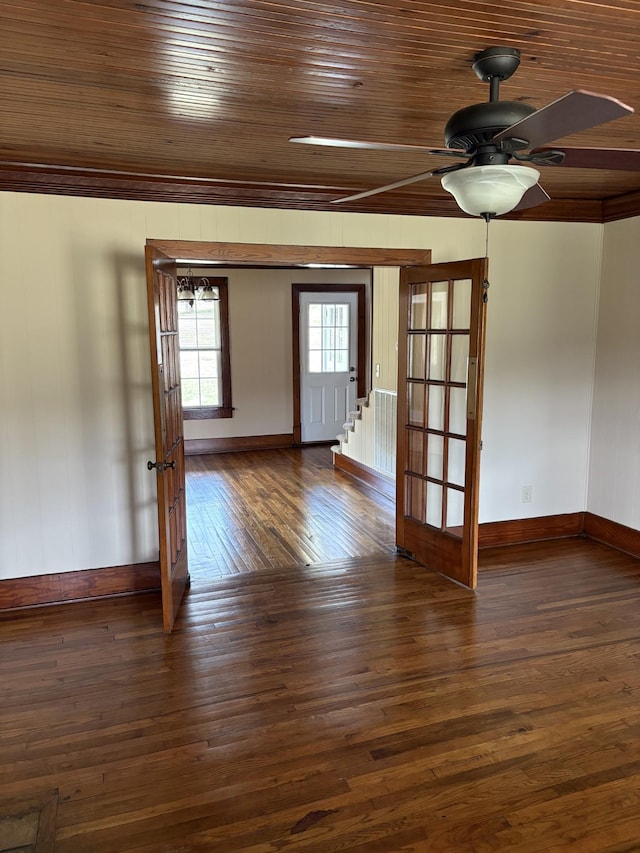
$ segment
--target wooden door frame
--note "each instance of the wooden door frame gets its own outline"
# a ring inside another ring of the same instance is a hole
[[[366,267],[395,267],[425,265],[431,264],[431,250],[417,249],[394,249],[354,247],[334,247],[197,241],[154,239],[148,238],[146,244],[154,247],[177,262],[190,264],[205,263],[214,263],[220,266],[306,267],[310,264],[333,266],[337,264]]]
[[[431,250],[419,249],[308,246],[292,245],[173,240],[147,238],[146,245],[154,248],[179,264],[213,263],[222,267],[238,266],[267,267],[302,267],[324,265],[331,267],[337,264],[360,267],[393,267],[422,266],[431,264]]]
[[[154,239],[150,238],[145,242],[179,263],[187,264],[214,263],[220,266],[277,267],[317,267],[324,264],[332,268],[337,264],[363,268],[418,266],[431,264],[431,250],[419,249],[307,246],[291,245]],[[295,375],[294,371],[294,443],[299,444],[301,440],[299,386],[299,373],[297,389],[297,404],[295,398]],[[362,385],[358,380],[358,397],[366,396],[366,387]]]
[[[302,441],[301,432],[302,409],[301,405],[300,338],[300,293],[357,293],[357,361],[358,365],[356,397],[361,398],[367,395],[367,370],[365,365],[368,339],[368,329],[366,321],[366,284],[304,284],[292,283],[292,358],[293,380],[293,440],[295,445],[300,445]]]

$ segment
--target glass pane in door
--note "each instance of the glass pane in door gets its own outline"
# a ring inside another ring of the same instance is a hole
[[[408,470],[419,475],[424,475],[424,435],[423,431],[412,430],[408,431],[407,462],[407,466]]]
[[[426,523],[441,530],[442,524],[442,509],[443,489],[441,485],[430,482],[427,482],[426,495],[427,505],[425,522]]]
[[[429,433],[427,437],[427,476],[439,480],[443,480],[444,440],[443,436]]]
[[[447,328],[448,310],[448,299],[449,283],[445,281],[431,283],[430,296],[429,330],[441,330]]]
[[[429,335],[429,356],[427,378],[433,381],[444,381],[446,377],[447,357],[447,335],[438,333]]]
[[[458,330],[461,329],[466,330],[470,328],[471,312],[471,299],[472,283],[470,279],[460,279],[453,282],[453,306],[452,329]]]
[[[309,373],[346,373],[349,369],[350,332],[348,303],[309,303],[307,319],[307,368]]]
[[[467,377],[469,346],[469,336],[465,334],[451,335],[451,355],[450,378],[450,382],[462,383],[466,384]]]
[[[425,378],[425,364],[426,338],[426,334],[413,334],[409,337],[408,348],[409,346],[408,359],[408,375],[409,377],[421,380]]]
[[[427,423],[430,429],[442,431],[444,428],[444,414],[445,392],[444,386],[438,385],[430,385],[428,388],[428,400]]]
[[[467,413],[466,408],[467,388],[451,387],[449,390],[449,432],[453,434],[466,435],[467,423]]]
[[[423,427],[424,425],[425,386],[421,383],[411,381],[408,385],[408,423],[414,426]]]
[[[447,510],[446,527],[448,531],[456,535],[461,535],[464,521],[464,491],[447,488]]]
[[[447,477],[447,482],[461,486],[464,486],[465,480],[465,471],[466,441],[453,438],[447,438],[448,448]]]
[[[410,298],[410,307],[409,328],[413,330],[425,330],[427,323],[427,303],[428,285],[424,284],[418,284],[413,287]]]

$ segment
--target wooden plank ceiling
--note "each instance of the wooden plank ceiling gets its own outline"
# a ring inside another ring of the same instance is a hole
[[[443,146],[443,127],[453,111],[488,98],[488,87],[476,78],[470,64],[475,52],[493,45],[517,47],[522,53],[521,67],[501,88],[501,98],[542,106],[575,88],[612,95],[638,110],[635,114],[563,140],[564,144],[591,147],[640,148],[640,4],[635,0],[594,3],[575,0],[494,3],[481,0],[332,0],[211,0],[195,2],[107,0],[22,0],[0,4],[2,36],[1,86],[0,189],[101,196],[332,210],[332,198],[395,181],[452,161],[423,154],[316,148],[288,143],[290,135],[312,135]],[[543,167],[541,182],[553,200],[518,216],[533,219],[607,220],[640,212],[640,172]],[[448,215],[461,213],[436,178],[339,207],[343,210]]]

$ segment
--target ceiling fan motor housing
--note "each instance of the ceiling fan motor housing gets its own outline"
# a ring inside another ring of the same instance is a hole
[[[496,134],[536,112],[535,106],[517,101],[490,101],[468,106],[454,113],[445,126],[444,136],[447,147],[463,149],[470,152],[480,146],[490,144]],[[527,140],[510,140],[512,150],[529,147]]]

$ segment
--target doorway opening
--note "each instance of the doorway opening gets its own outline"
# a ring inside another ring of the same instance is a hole
[[[202,243],[198,242],[148,240],[146,250],[156,449],[159,496],[160,561],[165,629],[171,631],[182,595],[189,584],[189,576],[184,571],[187,550],[185,516],[176,514],[185,510],[184,445],[181,426],[177,433],[172,407],[166,404],[179,393],[180,376],[173,360],[169,365],[173,378],[164,373],[163,357],[174,350],[176,330],[172,323],[177,295],[176,264],[190,265],[201,263],[225,266],[287,266],[316,267],[325,265],[388,266],[401,268],[399,348],[403,356],[398,362],[398,381],[402,388],[398,408],[398,459],[401,465],[397,478],[396,525],[396,544],[406,548],[415,530],[416,540],[421,545],[430,522],[424,517],[422,491],[433,478],[425,468],[424,442],[420,443],[419,454],[407,441],[419,425],[425,435],[433,433],[424,403],[416,409],[415,401],[407,403],[407,393],[437,385],[435,379],[425,372],[424,359],[406,359],[410,332],[420,332],[422,320],[417,308],[424,303],[423,293],[431,295],[445,279],[450,290],[458,280],[470,281],[472,329],[465,330],[449,324],[442,332],[453,339],[454,334],[466,333],[475,341],[481,342],[483,325],[482,278],[487,266],[482,259],[450,265],[430,265],[429,251]],[[464,554],[474,551],[467,544],[477,541],[477,520],[478,458],[476,443],[480,420],[475,405],[468,415],[467,461],[464,485],[449,482],[446,465],[441,483],[466,493],[463,530]],[[465,387],[474,399],[481,399],[481,351],[477,369],[467,371],[467,377],[456,384]],[[174,442],[169,446],[166,439],[165,414],[171,414]],[[160,488],[161,474],[170,468],[171,489]],[[458,559],[456,551],[456,566],[431,566],[454,578]],[[428,312],[423,337],[431,332],[433,312]],[[166,329],[156,321],[163,316],[169,319]],[[475,587],[475,564],[468,571]],[[445,422],[445,440],[460,438],[448,434]],[[428,566],[434,556],[428,554],[423,561]],[[174,535],[176,530],[185,532],[182,540]],[[173,291],[165,286],[173,276]],[[445,538],[452,535],[446,528],[441,535]],[[163,299],[168,300],[163,311],[159,309]],[[423,372],[414,372],[419,363]],[[412,467],[406,462],[412,454]]]
[[[189,566],[193,584],[198,585],[229,576],[251,574],[267,570],[296,571],[332,562],[368,558],[393,553],[395,544],[395,510],[393,501],[333,467],[331,451],[327,446],[313,445],[279,450],[264,449],[190,456],[186,460],[186,489]]]
[[[292,284],[293,417],[293,439],[295,444],[323,441],[335,441],[349,415],[355,408],[356,400],[364,398],[370,388],[371,362],[371,341],[372,269],[368,269],[368,283],[356,284]]]

